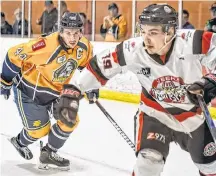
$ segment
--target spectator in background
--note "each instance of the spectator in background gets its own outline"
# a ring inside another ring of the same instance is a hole
[[[5,20],[5,15],[2,11],[1,14],[1,34],[5,35],[4,34],[6,35],[7,34],[12,34],[13,32],[12,26]]]
[[[45,6],[46,10],[44,11],[42,15],[36,22],[38,25],[41,25],[41,33],[44,34],[48,34],[52,33],[53,27],[57,21],[58,17],[58,13],[56,8],[54,6],[53,1],[49,0],[46,0],[45,2]]]
[[[212,32],[216,32],[216,2],[212,4],[210,9],[209,9],[211,13],[211,19],[207,21],[204,29],[206,31]]]
[[[91,24],[90,20],[88,20],[85,13],[80,13],[81,18],[84,24],[84,29],[83,33],[85,37],[89,40],[93,39],[91,38],[92,30],[92,22]]]
[[[15,21],[13,25],[13,34],[17,35],[21,35],[22,27],[22,12],[20,8],[17,8],[14,12],[15,17]],[[28,22],[25,18],[24,21],[24,35],[28,35]]]
[[[62,17],[70,12],[69,11],[67,8],[67,5],[65,1],[61,1],[60,8],[60,16]],[[52,32],[54,32],[58,31],[58,19],[57,21],[53,27]]]
[[[109,14],[109,16],[104,17],[103,22],[102,26],[101,24],[100,32],[103,37],[104,37],[105,41],[120,41],[124,40],[127,32],[127,23],[125,18],[120,14],[118,14],[119,9],[117,5],[118,4],[112,3],[108,6]]]
[[[182,24],[182,28],[185,29],[194,29],[194,27],[189,21],[189,12],[187,10],[183,10]]]
[[[60,16],[62,17],[65,13],[69,13],[69,10],[67,9],[67,5],[65,1],[61,1],[60,8]]]

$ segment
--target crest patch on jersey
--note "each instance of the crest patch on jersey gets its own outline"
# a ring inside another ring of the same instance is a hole
[[[130,52],[131,47],[134,48],[135,46],[135,42],[131,42],[130,40],[124,43],[124,48],[128,50]]]
[[[132,42],[131,45],[132,48],[136,47],[135,46],[135,42]]]
[[[146,77],[150,77],[151,75],[151,68],[150,67],[146,67],[144,68],[143,68],[136,73],[138,74],[142,74],[146,76]]]
[[[72,59],[69,59],[65,64],[61,65],[58,69],[54,71],[53,76],[53,80],[51,81],[56,82],[63,82],[69,78],[73,72],[77,67],[77,65],[78,65],[76,61]]]
[[[184,39],[185,39],[185,33],[182,33],[181,37]]]
[[[35,51],[36,51],[45,47],[46,45],[45,41],[43,40],[45,39],[43,39],[39,41],[33,45],[32,46],[32,50]]]
[[[182,33],[181,37],[183,37],[181,38],[187,41],[190,40],[188,39],[192,37],[192,33],[193,32],[189,31],[186,33]]]
[[[65,62],[66,60],[66,56],[64,55],[57,58],[57,63],[60,64]]]
[[[151,93],[152,97],[159,101],[162,101],[168,103],[180,103],[185,102],[186,92],[187,85],[185,85],[183,80],[181,77],[169,76],[163,76],[154,80],[152,84],[152,88],[150,91],[150,95]]]

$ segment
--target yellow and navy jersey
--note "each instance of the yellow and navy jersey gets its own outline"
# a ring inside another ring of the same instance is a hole
[[[125,18],[121,14],[116,17],[114,17],[111,19],[114,24],[115,25],[107,27],[107,29],[103,29],[102,25],[100,29],[101,34],[105,39],[105,41],[110,42],[122,41],[126,39],[125,38],[127,33],[127,22]]]
[[[92,58],[92,51],[93,49],[91,44],[84,36],[80,39],[76,47],[72,49],[67,49],[64,44],[58,32],[57,32],[45,37],[41,37],[37,39],[31,40],[27,43],[20,44],[9,49],[6,56],[5,60],[3,64],[2,75],[7,82],[11,82],[13,78],[15,83],[27,96],[32,97],[35,102],[39,104],[47,104],[52,101],[56,99],[59,95],[62,89],[63,85],[68,83],[73,76],[75,70],[85,67],[89,59]]]

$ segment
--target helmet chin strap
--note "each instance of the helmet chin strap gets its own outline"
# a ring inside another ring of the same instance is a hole
[[[159,56],[159,54],[167,45],[173,41],[176,36],[176,34],[174,35],[173,36],[167,43],[166,41],[167,37],[167,33],[166,33],[164,41],[164,45],[161,47],[157,53]]]

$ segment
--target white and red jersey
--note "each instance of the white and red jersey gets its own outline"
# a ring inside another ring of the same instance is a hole
[[[117,74],[124,73],[129,70],[137,76],[142,87],[140,109],[141,111],[150,116],[157,119],[164,124],[177,131],[182,131],[188,133],[198,128],[204,121],[200,108],[195,107],[188,99],[186,95],[186,87],[190,84],[201,79],[202,75],[202,65],[211,70],[215,69],[216,65],[216,34],[197,30],[177,30],[177,36],[174,40],[170,49],[162,62],[161,56],[148,54],[144,47],[144,44],[142,38],[134,38],[127,40],[112,48],[103,51],[92,58],[86,68],[82,72],[79,78],[75,83],[83,92],[91,89],[98,88],[106,84],[106,82]]]

